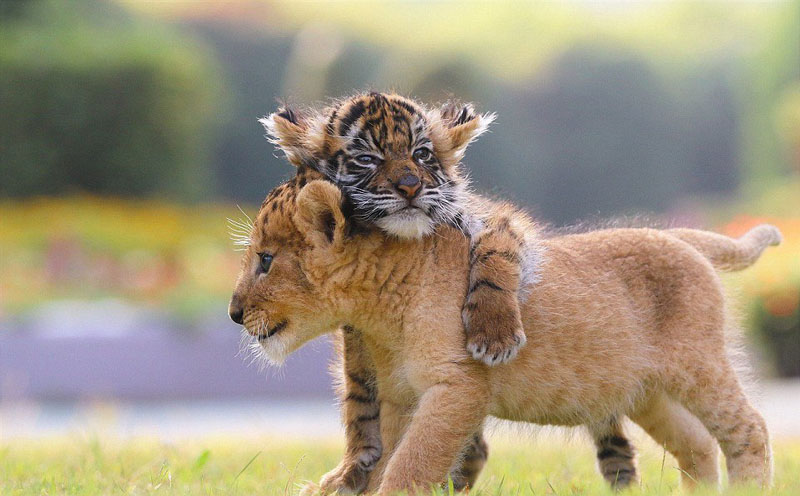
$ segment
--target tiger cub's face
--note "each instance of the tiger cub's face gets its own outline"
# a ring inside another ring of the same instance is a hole
[[[419,238],[431,232],[438,223],[460,225],[467,182],[458,165],[468,144],[484,131],[494,118],[493,114],[481,115],[475,113],[471,105],[447,104],[441,108],[429,109],[409,99],[393,94],[371,93],[352,97],[321,111],[300,112],[286,107],[261,120],[273,141],[282,149],[293,164],[313,168],[340,187],[352,205],[355,217],[362,222],[375,225],[389,234],[403,238]]]

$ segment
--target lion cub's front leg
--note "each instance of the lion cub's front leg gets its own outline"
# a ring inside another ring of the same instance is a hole
[[[470,267],[469,288],[463,308],[462,315],[467,337],[467,348],[474,358],[491,366],[512,360],[526,341],[518,300],[524,239],[523,235],[514,225],[512,216],[515,212],[503,213],[504,205],[498,205],[500,212],[487,220],[484,228],[474,239],[470,255]]]
[[[342,403],[342,414],[345,427],[346,443],[345,454],[339,465],[322,477],[319,487],[310,486],[304,491],[308,494],[321,493],[358,494],[366,488],[370,474],[381,456],[382,446],[379,421],[380,407],[377,397],[377,389],[374,366],[371,358],[363,343],[360,332],[350,327],[345,327],[336,337],[337,354],[341,357],[341,366],[335,365],[335,374],[341,376],[338,389]]]
[[[381,461],[385,466],[378,491],[382,495],[390,495],[402,491],[413,493],[419,490],[426,492],[432,487],[441,484],[472,435],[479,430],[486,413],[488,393],[488,386],[483,379],[469,374],[458,373],[448,377],[447,381],[432,386],[422,396],[399,443],[390,453],[391,459]],[[373,486],[376,481],[370,481]]]

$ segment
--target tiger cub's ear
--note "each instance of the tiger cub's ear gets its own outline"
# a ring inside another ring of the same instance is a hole
[[[315,167],[315,161],[313,155],[313,128],[315,119],[296,109],[284,106],[277,111],[259,120],[266,130],[269,141],[278,146],[285,154],[290,163],[296,166],[304,165]]]
[[[449,102],[439,109],[439,115],[450,143],[450,151],[456,160],[462,159],[467,147],[471,143],[487,130],[489,125],[495,120],[496,114],[492,113],[478,114],[471,103],[464,104],[453,102]]]

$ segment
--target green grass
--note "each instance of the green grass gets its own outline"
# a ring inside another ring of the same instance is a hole
[[[64,494],[87,495],[136,494],[240,494],[290,495],[297,493],[298,484],[308,479],[315,480],[337,463],[342,448],[339,442],[284,441],[261,439],[213,439],[164,443],[153,440],[119,441],[96,439],[0,440],[0,494]],[[587,443],[579,440],[567,442],[533,437],[525,441],[493,440],[489,462],[473,495],[611,494],[595,470],[592,452]],[[642,443],[640,466],[642,473],[641,486],[625,494],[668,494],[677,492],[679,475],[674,460],[650,444]],[[800,442],[784,442],[775,443],[775,487],[771,494],[800,495]],[[757,488],[740,488],[730,494],[763,494]],[[709,489],[698,494],[717,494]]]

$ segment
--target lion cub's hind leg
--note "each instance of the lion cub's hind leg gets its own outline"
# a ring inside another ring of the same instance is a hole
[[[687,370],[692,376],[681,383],[690,387],[678,387],[680,402],[700,420],[719,444],[725,456],[730,482],[754,482],[766,487],[771,484],[772,472],[771,450],[766,424],[761,416],[750,403],[743,391],[733,368],[723,353],[720,357],[707,356],[705,362]]]
[[[524,247],[524,233],[515,228],[510,215],[494,215],[487,222],[483,230],[474,238],[470,254],[470,268],[469,287],[462,313],[467,339],[467,348],[474,358],[491,366],[512,360],[527,340],[523,329],[518,299]]]
[[[699,420],[681,405],[662,393],[657,395],[635,414],[631,415],[631,419],[666,450],[675,457],[679,465],[682,483],[690,489],[698,483],[717,485],[719,481],[718,446],[715,440]]]
[[[636,452],[635,448],[628,439],[619,421],[615,419],[607,426],[598,430],[591,429],[597,451],[598,468],[606,481],[615,489],[621,489],[629,486],[638,482],[638,475],[636,463]]]

